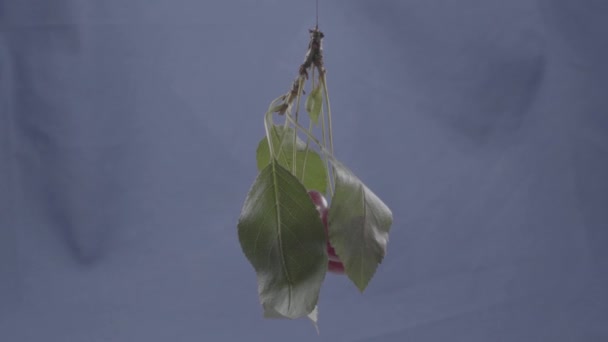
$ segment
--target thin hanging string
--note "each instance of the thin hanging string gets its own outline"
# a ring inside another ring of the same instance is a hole
[[[319,0],[316,0],[316,24],[315,28],[318,29],[319,17]]]

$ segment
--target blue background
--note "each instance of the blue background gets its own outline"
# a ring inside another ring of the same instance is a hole
[[[0,0],[0,341],[129,341],[517,341],[608,341],[608,101],[608,2],[591,0],[321,1],[320,27],[326,34],[324,45],[334,123],[336,155],[391,207],[395,218],[386,258],[363,296],[344,277],[328,275],[320,297],[320,337],[307,320],[285,321],[263,319],[257,296],[255,273],[239,248],[235,223],[255,173],[255,146],[264,133],[262,117],[270,101],[288,90],[303,59],[314,17],[314,1],[74,0]]]

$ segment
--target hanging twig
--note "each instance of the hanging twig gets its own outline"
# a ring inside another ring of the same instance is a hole
[[[289,108],[300,92],[300,87],[303,82],[309,78],[308,71],[311,67],[315,67],[318,71],[320,79],[325,73],[323,62],[322,39],[324,38],[324,34],[316,26],[315,29],[309,29],[310,36],[310,40],[307,52],[304,61],[301,65],[298,72],[298,77],[295,79],[289,92],[283,96],[283,104],[277,108],[277,113],[282,116]]]

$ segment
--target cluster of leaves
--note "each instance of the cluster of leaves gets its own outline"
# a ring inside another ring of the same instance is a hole
[[[294,319],[308,316],[316,325],[318,310],[317,306],[320,290],[328,268],[327,237],[320,217],[307,192],[313,190],[330,195],[329,220],[329,240],[344,265],[346,275],[360,291],[364,291],[386,253],[389,229],[392,223],[392,214],[389,208],[350,170],[334,157],[331,129],[331,116],[325,74],[320,72],[317,84],[307,96],[305,105],[309,120],[309,128],[304,128],[298,120],[298,110],[306,77],[301,76],[296,80],[297,92],[295,111],[292,101],[286,101],[287,95],[282,96],[272,102],[265,116],[266,136],[259,142],[256,156],[259,173],[246,197],[238,223],[238,234],[243,252],[252,265],[257,275],[258,293],[265,317]],[[314,136],[312,129],[320,124],[323,132],[321,141]],[[279,124],[274,123],[274,114],[278,112],[285,117],[285,123]],[[300,138],[300,134],[305,135],[305,141]]]

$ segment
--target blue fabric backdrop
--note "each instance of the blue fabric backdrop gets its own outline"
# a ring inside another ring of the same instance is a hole
[[[393,210],[395,218],[387,257],[363,296],[344,277],[328,276],[320,297],[320,337],[306,320],[288,321],[263,320],[257,296],[255,274],[239,248],[235,225],[245,196],[256,174],[254,150],[263,133],[262,116],[270,101],[287,90],[303,58],[314,16],[314,1],[72,0],[0,0],[0,342],[184,341],[515,341],[608,341],[608,20],[608,2],[591,0],[321,1],[320,28],[326,33],[325,50],[334,122],[336,152]]]

